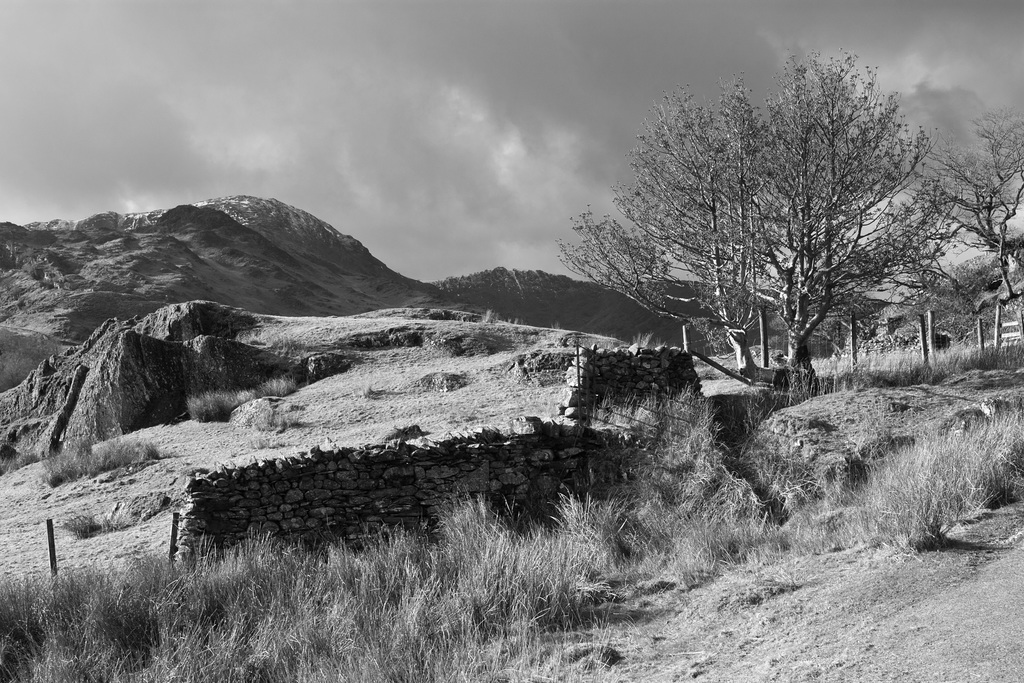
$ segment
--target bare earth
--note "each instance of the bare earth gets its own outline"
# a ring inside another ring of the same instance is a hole
[[[884,548],[861,548],[734,567],[706,585],[687,590],[668,580],[625,590],[625,600],[603,605],[602,626],[566,637],[606,643],[625,656],[614,667],[580,673],[587,680],[616,681],[1022,681],[1024,672],[1024,505],[1016,504],[966,520],[953,533],[958,543],[944,551],[910,554]],[[42,482],[39,463],[0,477],[0,571],[9,579],[48,571],[44,521],[51,517],[58,526],[56,544],[61,569],[86,565],[115,566],[149,553],[166,553],[171,513],[180,507],[189,471],[230,462],[289,455],[329,439],[345,445],[378,441],[391,429],[415,424],[434,434],[481,424],[503,427],[514,416],[552,414],[560,387],[520,384],[504,371],[513,356],[531,348],[559,349],[566,332],[500,323],[468,323],[367,316],[346,318],[267,318],[263,329],[252,335],[252,343],[293,343],[308,349],[340,349],[355,361],[350,371],[305,387],[285,400],[297,408],[303,423],[278,434],[224,424],[184,423],[144,430],[136,435],[156,443],[168,458],[52,488]],[[968,374],[937,387],[869,391],[835,396],[836,414],[823,407],[821,418],[841,423],[826,439],[846,438],[858,419],[870,419],[882,407],[901,401],[909,407],[888,413],[921,425],[990,397],[1024,391],[1024,375],[992,372]],[[490,353],[453,357],[434,347],[353,349],[344,343],[350,334],[416,324],[431,333],[475,335],[487,342]],[[76,515],[109,513],[117,506],[149,517],[130,528],[84,540],[77,540],[59,526]],[[415,382],[431,372],[458,372],[469,377],[469,385],[447,393],[421,389]],[[709,394],[731,390],[729,386],[707,383]]]

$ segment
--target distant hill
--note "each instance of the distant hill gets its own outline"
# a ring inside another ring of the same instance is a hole
[[[452,277],[433,283],[446,294],[460,303],[463,308],[491,309],[502,318],[539,326],[555,326],[567,329],[604,334],[628,341],[638,334],[652,333],[656,339],[675,345],[681,344],[681,326],[678,320],[658,317],[625,296],[594,283],[534,270],[512,270],[497,268],[459,277]]]
[[[56,220],[19,226],[0,222],[0,321],[11,327],[34,330],[70,340],[82,340],[104,319],[115,316],[124,318],[151,312],[166,303],[205,299],[261,313],[284,315],[346,315],[382,308],[451,305],[439,288],[397,274],[376,258],[359,242],[306,212],[273,199],[235,196],[139,214],[102,213],[82,220]]]

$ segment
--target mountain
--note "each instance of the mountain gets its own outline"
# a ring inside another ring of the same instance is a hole
[[[356,240],[308,213],[273,199],[235,196],[138,214],[101,213],[82,220],[55,220],[22,226],[0,222],[0,320],[7,326],[40,331],[71,340],[83,340],[100,322],[110,317],[126,318],[150,312],[168,303],[204,299],[257,312],[280,315],[347,315],[382,308],[452,305],[438,288],[394,273]]]
[[[681,344],[681,325],[678,320],[662,318],[645,309],[627,297],[594,283],[534,270],[512,270],[497,268],[464,276],[447,278],[433,284],[464,307],[492,310],[502,318],[545,327],[554,326],[569,329],[604,334],[628,341],[636,335],[651,332],[655,338],[670,344]]]

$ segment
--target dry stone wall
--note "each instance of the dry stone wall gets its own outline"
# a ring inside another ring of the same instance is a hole
[[[579,348],[571,365],[565,372],[567,386],[559,406],[559,413],[573,419],[586,418],[587,409],[600,404],[607,397],[623,398],[652,395],[666,396],[688,390],[698,394],[701,390],[700,380],[695,369],[692,356],[678,347],[643,348],[636,345],[626,348],[602,348],[594,346]]]
[[[383,526],[415,527],[436,518],[441,508],[455,497],[484,496],[499,510],[510,506],[529,509],[554,502],[560,493],[581,493],[596,485],[609,483],[620,475],[609,445],[622,444],[622,434],[537,418],[514,419],[507,435],[492,428],[480,428],[436,441],[423,438],[355,448],[326,443],[296,457],[266,461],[194,475],[187,487],[188,503],[182,521],[183,547],[191,547],[203,536],[219,546],[234,543],[251,534],[267,534],[314,542],[339,539],[356,542]]]

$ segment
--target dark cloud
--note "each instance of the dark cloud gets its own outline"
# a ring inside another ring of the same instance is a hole
[[[902,92],[906,115],[921,125],[957,131],[982,109],[1024,104],[1024,77],[1015,33],[1022,17],[1018,3],[855,0],[523,1],[516,0],[291,2],[13,2],[0,4],[0,22],[7,30],[0,44],[0,78],[6,93],[0,109],[0,221],[77,217],[104,210],[142,210],[235,193],[273,196],[310,211],[362,241],[381,259],[404,274],[430,279],[497,266],[559,270],[555,240],[571,238],[570,218],[591,204],[596,213],[611,211],[610,186],[630,179],[625,156],[644,117],[663,92],[684,84],[700,96],[715,97],[718,82],[740,73],[760,98],[789,52],[850,50],[878,69],[882,86]]]

